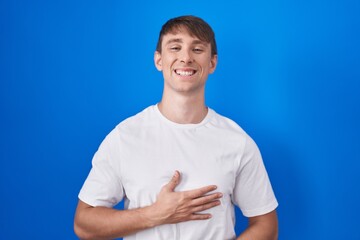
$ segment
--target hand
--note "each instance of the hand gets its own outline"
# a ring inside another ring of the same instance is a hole
[[[187,191],[179,192],[174,191],[176,187],[180,182],[180,173],[176,171],[170,182],[163,187],[160,192],[156,201],[149,209],[151,209],[151,218],[156,225],[176,223],[193,220],[205,220],[211,218],[211,214],[198,213],[214,207],[220,205],[219,199],[223,195],[220,193],[214,193],[208,194],[209,192],[214,191],[217,187],[213,185]]]

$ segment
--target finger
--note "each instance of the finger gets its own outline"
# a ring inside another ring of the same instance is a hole
[[[180,182],[180,173],[179,171],[175,171],[175,172],[168,184],[165,185],[165,188],[170,191],[174,191],[176,187]]]
[[[187,198],[198,198],[208,193],[217,189],[217,186],[213,185],[209,185],[211,186],[208,186],[192,190],[186,191],[184,193]]]
[[[206,220],[211,218],[213,216],[210,214],[199,214],[195,213],[193,214],[192,214],[189,216],[190,220]]]
[[[218,200],[215,200],[215,201],[205,204],[197,206],[193,208],[192,207],[192,212],[194,213],[198,213],[209,209],[220,205],[222,203]]]
[[[192,206],[198,206],[209,203],[209,202],[213,202],[213,201],[218,199],[222,197],[224,195],[221,193],[213,193],[215,194],[206,195],[202,197],[197,198],[192,200],[191,205]]]

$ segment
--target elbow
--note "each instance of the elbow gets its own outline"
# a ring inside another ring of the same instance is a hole
[[[77,237],[82,240],[90,240],[95,239],[93,235],[92,235],[79,224],[78,221],[75,220],[74,223],[74,231]]]
[[[89,218],[87,213],[89,209],[91,209],[92,208],[88,205],[79,200],[78,206],[75,213],[74,220],[74,224],[73,226],[74,232],[79,239],[83,240],[87,240],[98,239],[97,236],[95,236],[93,231],[91,231],[91,227],[89,227],[89,222],[88,220]]]
[[[87,240],[91,239],[89,237],[83,229],[81,227],[80,228],[78,224],[74,223],[74,231],[77,237],[82,240]]]

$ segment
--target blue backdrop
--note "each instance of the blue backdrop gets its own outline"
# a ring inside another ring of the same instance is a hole
[[[74,212],[77,202],[77,195],[90,169],[92,156],[105,135],[121,120],[160,100],[162,89],[162,77],[153,64],[153,54],[161,25],[171,17],[187,14],[197,15],[208,21],[216,31],[219,53],[219,64],[215,73],[210,77],[207,88],[207,104],[218,112],[235,120],[255,139],[261,150],[279,203],[280,239],[360,239],[359,216],[360,124],[360,2],[348,0],[232,1],[204,1],[186,0],[176,3],[161,1],[31,1],[1,0],[0,5],[0,94],[1,133],[0,204],[0,239],[76,239],[72,229]],[[237,220],[237,233],[245,227],[247,220],[239,216]]]

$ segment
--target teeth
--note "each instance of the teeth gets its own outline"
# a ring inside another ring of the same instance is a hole
[[[177,70],[174,72],[178,75],[183,76],[190,76],[194,74],[196,72],[194,71],[187,71]]]

